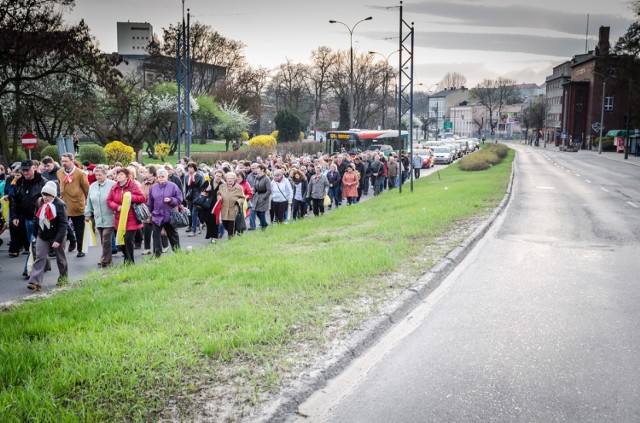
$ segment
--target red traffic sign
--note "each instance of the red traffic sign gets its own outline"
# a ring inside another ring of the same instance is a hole
[[[37,137],[33,133],[27,132],[21,137],[22,146],[24,149],[29,150],[35,149],[35,148],[37,144]]]

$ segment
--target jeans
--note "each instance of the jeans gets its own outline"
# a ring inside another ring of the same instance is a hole
[[[256,211],[256,214],[260,222],[260,225],[262,229],[264,229],[268,227],[268,224],[266,218],[266,211]]]
[[[334,204],[334,201],[337,208],[340,203],[340,199],[339,194],[340,196],[340,191],[339,186],[333,186],[335,187],[330,187],[328,191],[328,195],[331,201],[331,204]]]
[[[195,233],[199,228],[200,223],[198,215],[199,211],[199,209],[193,204],[191,204],[189,208],[189,209],[191,213],[191,231]]]
[[[255,208],[252,207],[250,210],[249,221],[249,228],[252,229],[256,229],[256,213]]]

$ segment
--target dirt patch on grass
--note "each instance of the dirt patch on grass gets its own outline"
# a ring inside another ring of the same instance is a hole
[[[458,222],[445,234],[423,247],[422,252],[405,261],[398,270],[372,279],[360,296],[346,303],[335,305],[319,314],[326,316],[318,328],[291,328],[301,334],[297,341],[289,344],[283,349],[275,349],[261,357],[241,357],[223,363],[212,361],[197,377],[184,383],[182,394],[173,398],[166,408],[159,413],[158,421],[237,422],[251,421],[259,415],[262,406],[277,398],[280,392],[292,387],[301,377],[323,367],[336,351],[343,349],[352,335],[406,289],[414,284],[419,277],[440,261],[485,221],[486,216],[476,216]]]

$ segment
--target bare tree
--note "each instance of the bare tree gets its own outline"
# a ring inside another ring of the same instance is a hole
[[[486,79],[470,90],[470,99],[484,106],[489,116],[489,126],[493,134],[501,113],[504,106],[517,103],[521,101],[521,95],[519,90],[515,85],[515,81],[507,78],[500,77],[495,80]],[[494,115],[495,114],[496,120],[494,123]]]
[[[244,51],[245,46],[242,42],[228,39],[209,26],[196,21],[189,28],[191,42],[190,49],[192,64],[192,91],[194,95],[206,93],[211,93],[214,87],[225,78],[225,72],[212,72],[210,67],[202,66],[202,64],[218,66],[227,69],[227,74],[235,72],[247,66]],[[176,57],[176,48],[178,35],[182,30],[182,21],[174,25],[170,24],[168,28],[163,28],[163,36],[164,42],[161,50],[163,54],[172,57]]]
[[[62,18],[64,10],[72,7],[74,2],[70,0],[0,0],[0,152],[5,162],[14,159],[17,151],[20,131],[27,129],[28,124],[24,106],[37,97],[35,82],[61,75],[68,75],[81,80],[90,79],[97,84],[108,85],[114,83],[118,72],[112,72],[108,58],[104,58],[96,46],[87,26],[81,21],[78,25],[72,26],[65,25]],[[11,155],[9,147],[9,128],[13,128]]]
[[[456,72],[448,72],[439,83],[439,87],[442,89],[454,89],[459,88],[465,86],[467,82],[467,78],[460,73]]]
[[[307,65],[293,63],[289,60],[279,66],[270,84],[270,88],[275,94],[276,106],[276,110],[287,109],[293,112],[304,121],[308,123],[310,114],[314,108],[310,85],[311,79],[309,78],[310,70]]]
[[[312,64],[309,73],[310,85],[313,98],[314,114],[314,124],[320,120],[320,114],[325,104],[325,99],[329,86],[329,77],[332,67],[336,65],[334,61],[335,55],[331,49],[325,46],[322,46],[311,52]]]

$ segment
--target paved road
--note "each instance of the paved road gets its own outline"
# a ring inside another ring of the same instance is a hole
[[[35,294],[26,288],[26,282],[22,275],[26,256],[22,255],[16,258],[9,258],[8,253],[9,231],[7,230],[1,237],[5,243],[0,248],[0,303]],[[96,266],[100,259],[100,252],[98,247],[90,247],[86,256],[82,258],[76,258],[76,252],[68,253],[69,269],[69,276],[72,281],[80,279],[91,271],[109,272],[114,268],[100,269]],[[207,244],[203,233],[195,237],[188,237],[184,229],[180,231],[180,242],[182,247],[191,246],[195,248],[203,246]],[[58,275],[54,260],[52,264],[53,270],[45,274],[43,286],[43,291],[49,290],[55,287]],[[422,170],[421,175],[426,176],[446,166],[439,166],[428,170]],[[135,259],[137,263],[150,256],[141,256],[142,250],[135,250]],[[123,260],[122,253],[114,256],[114,265],[121,264]],[[402,188],[407,191],[410,189],[408,181]],[[362,201],[366,201],[373,196],[363,196]],[[247,232],[245,236],[251,236],[251,232]],[[371,195],[374,190],[370,190]]]
[[[427,301],[393,329],[378,344],[350,365],[347,370],[299,407],[299,412],[307,417],[291,416],[290,422],[464,422],[468,421],[533,422],[567,421],[578,422],[615,421],[640,421],[640,287],[637,280],[640,273],[640,167],[588,152],[566,153],[514,145],[518,152],[512,201],[493,227]]]

